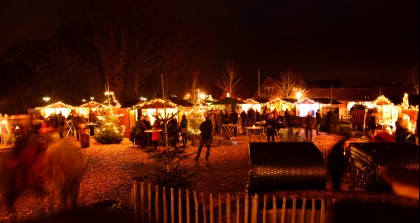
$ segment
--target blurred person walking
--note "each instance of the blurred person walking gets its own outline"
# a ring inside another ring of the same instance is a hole
[[[58,130],[60,138],[64,138],[64,132],[65,118],[62,114],[61,110],[58,115],[57,122],[58,126]]]
[[[185,114],[183,114],[181,120],[180,125],[181,139],[182,143],[181,148],[186,148],[187,140],[187,130],[188,122]],[[214,114],[212,114],[212,117],[214,117]]]
[[[270,138],[271,136],[272,142],[275,142],[275,137],[274,139],[276,127],[276,120],[273,113],[270,113],[266,122],[267,134],[267,142],[270,142]]]
[[[320,115],[320,110],[318,109],[316,113],[316,121],[315,125],[316,129],[316,134],[319,135],[320,133],[319,134],[320,127],[322,120],[321,113]]]
[[[200,124],[199,128],[201,132],[200,135],[201,136],[198,149],[197,154],[195,158],[195,161],[198,161],[203,147],[205,144],[207,148],[206,152],[205,159],[207,161],[208,161],[210,154],[210,149],[212,141],[212,124],[208,116],[207,116],[205,120]]]
[[[311,111],[309,111],[305,119],[305,131],[306,141],[312,141],[312,135],[313,127],[315,123],[315,119],[314,118],[311,114]]]

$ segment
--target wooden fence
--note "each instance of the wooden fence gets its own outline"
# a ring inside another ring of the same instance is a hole
[[[149,183],[134,181],[132,192],[132,201],[135,218],[135,222],[161,223],[179,223],[183,222],[192,223],[213,223],[217,222],[236,223],[274,223],[278,222],[285,223],[328,223],[331,215],[330,207],[334,203],[335,199],[331,198],[326,199],[322,198],[288,197],[265,196],[260,197],[256,194],[250,195],[246,193],[232,195],[228,193],[217,195],[191,192],[187,189],[177,189],[153,186]]]

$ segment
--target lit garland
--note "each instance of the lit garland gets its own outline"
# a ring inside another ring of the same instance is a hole
[[[282,103],[283,104],[293,104],[291,105],[295,104],[281,99],[279,98],[275,98],[277,99],[274,99],[268,102],[270,104]]]
[[[374,102],[374,104],[379,105],[389,105],[393,104],[390,100],[383,95],[379,96]]]
[[[84,108],[93,108],[101,106],[102,105],[98,102],[92,101],[90,101],[86,103],[79,106],[79,107]]]
[[[168,100],[166,102],[162,99],[157,98],[146,102],[142,102],[135,105],[129,108],[126,109],[128,110],[132,110],[139,109],[146,106],[150,106],[152,107],[157,104],[159,103],[163,105],[164,104],[168,105],[170,107],[177,108],[182,107]]]
[[[59,101],[48,105],[44,107],[37,107],[34,109],[41,110],[39,109],[50,108],[61,108],[65,107],[66,108],[75,109],[75,107],[66,104],[61,101]]]

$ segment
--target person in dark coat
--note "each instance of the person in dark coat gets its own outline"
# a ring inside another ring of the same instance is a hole
[[[270,142],[270,137],[272,140],[272,142],[275,142],[275,137],[274,139],[276,127],[276,119],[274,117],[273,113],[270,113],[266,122],[267,136],[267,142]]]
[[[229,124],[233,124],[235,125],[234,130],[234,136],[238,135],[237,134],[237,125],[239,117],[237,112],[234,110],[232,110],[228,117],[229,123]]]
[[[345,138],[334,145],[329,154],[327,158],[327,171],[329,174],[331,178],[332,184],[332,189],[335,190],[340,190],[341,186],[341,182],[342,176],[346,169],[347,163],[347,159],[345,155],[344,154],[344,146],[347,139],[348,138]]]
[[[61,110],[58,115],[58,122],[57,120],[58,126],[58,130],[60,138],[64,138],[64,132],[65,118],[62,114]]]
[[[206,117],[205,121],[200,124],[199,128],[201,132],[200,135],[201,136],[198,149],[197,154],[195,158],[195,161],[198,161],[203,147],[205,144],[207,147],[206,153],[205,160],[208,161],[210,154],[210,148],[212,141],[212,124],[209,117]]]
[[[321,134],[319,132],[321,123],[322,121],[322,119],[319,108],[316,113],[316,124],[315,122],[316,133],[317,135]]]
[[[313,116],[312,117],[310,110],[305,118],[305,131],[306,141],[312,141],[312,135],[313,127],[315,123],[315,120]]]
[[[180,124],[182,143],[181,149],[182,148],[186,148],[187,140],[187,130],[188,122],[185,114],[181,116],[183,117],[182,118]]]
[[[242,112],[240,114],[241,121],[242,127],[242,134],[245,135],[246,133],[246,129],[248,120],[247,119],[247,115],[245,111],[246,110],[242,110]]]

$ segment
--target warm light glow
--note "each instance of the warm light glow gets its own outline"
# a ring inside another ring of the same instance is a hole
[[[90,97],[91,100],[94,100],[94,97]]]
[[[299,101],[300,101],[302,94],[299,90],[296,94],[296,96],[298,100]]]
[[[225,94],[228,96],[226,97],[230,97],[230,93]]]
[[[50,100],[50,97],[43,97],[43,99],[46,103],[47,102]]]
[[[203,93],[200,93],[199,96],[200,99],[205,99],[206,97],[207,96]]]

